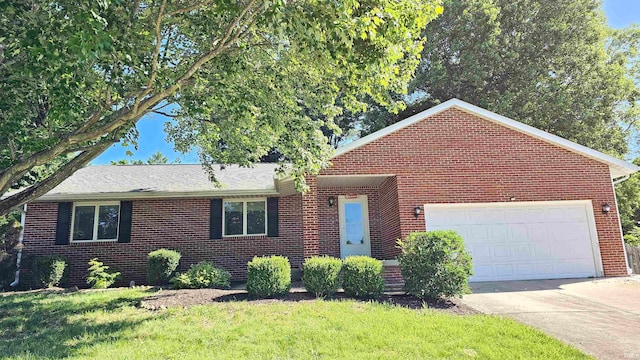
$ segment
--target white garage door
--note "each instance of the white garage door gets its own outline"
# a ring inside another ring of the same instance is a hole
[[[474,204],[447,204],[425,205],[425,217],[427,230],[455,230],[463,236],[466,247],[473,257],[473,266],[474,274],[469,281],[523,280],[531,279],[574,278],[600,276],[601,265],[595,232],[592,209],[589,201],[560,201],[556,202],[537,202]]]

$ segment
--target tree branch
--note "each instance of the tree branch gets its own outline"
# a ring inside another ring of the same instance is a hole
[[[11,159],[15,161],[17,157],[16,156],[16,151],[15,147],[11,138],[9,138],[8,141],[8,146],[10,151]]]
[[[134,111],[138,107],[140,100],[146,96],[153,91],[153,85],[155,81],[157,75],[158,67],[158,58],[160,53],[162,42],[162,31],[161,27],[165,8],[166,4],[166,0],[164,0],[161,4],[155,24],[154,30],[155,32],[155,42],[156,42],[151,65],[152,67],[150,76],[145,90],[141,92],[137,98],[134,107]]]
[[[12,165],[0,172],[0,194],[4,194],[11,185],[17,180],[17,176],[35,166],[42,165],[50,161],[59,155],[64,154],[66,150],[74,145],[88,141],[99,139],[121,127],[125,124],[140,118],[165,99],[174,94],[183,86],[188,84],[194,74],[205,64],[217,56],[240,38],[248,30],[234,32],[238,25],[253,8],[257,0],[250,0],[226,28],[221,39],[213,44],[214,48],[200,57],[171,86],[160,91],[152,96],[142,100],[138,97],[140,101],[134,109],[125,106],[109,114],[103,125],[88,133],[84,126],[65,137],[60,138],[59,142],[52,147],[38,152],[24,160]],[[247,16],[249,21],[248,28],[253,24],[252,20],[260,12],[256,11]]]
[[[199,8],[203,6],[207,5],[212,2],[209,0],[201,2],[200,2],[190,6],[184,8],[178,9],[168,13],[167,16],[173,16],[182,14],[190,12]]]
[[[168,117],[175,118],[179,117],[178,116],[174,114],[170,114],[162,111],[156,110],[152,110],[151,112],[162,115]]]
[[[14,194],[0,200],[0,214],[5,214],[13,208],[21,205],[31,200],[38,198],[48,192],[79,169],[83,167],[89,162],[108,148],[114,142],[107,142],[99,144],[93,148],[82,152],[77,156],[51,175],[38,183]]]

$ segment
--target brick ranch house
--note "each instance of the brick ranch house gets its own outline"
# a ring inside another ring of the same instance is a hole
[[[638,170],[636,166],[472,105],[453,99],[337,149],[330,167],[307,180],[311,190],[303,194],[296,192],[291,179],[274,177],[274,164],[257,164],[253,169],[231,166],[216,173],[223,186],[215,187],[199,165],[93,166],[82,169],[40,199],[28,204],[24,227],[24,255],[62,254],[70,260],[71,284],[83,285],[88,261],[95,257],[123,274],[122,283],[145,283],[146,255],[156,248],[169,248],[182,252],[181,268],[206,259],[230,271],[237,281],[246,277],[246,263],[255,255],[281,254],[289,258],[293,268],[300,268],[305,257],[325,254],[337,257],[362,254],[385,260],[387,277],[398,276],[396,239],[415,231],[452,228],[462,235],[473,258],[474,270],[472,281],[623,276],[629,274],[613,186]]]

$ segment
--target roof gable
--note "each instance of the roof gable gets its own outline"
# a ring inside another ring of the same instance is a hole
[[[338,148],[334,154],[333,158],[337,157],[357,148],[361,147],[374,141],[446,110],[454,108],[472,114],[489,121],[538,139],[592,159],[608,164],[610,169],[611,177],[615,178],[629,175],[639,170],[637,166],[603,153],[517,121],[473,105],[458,99],[451,99],[441,104],[421,112],[403,120],[357,140]]]

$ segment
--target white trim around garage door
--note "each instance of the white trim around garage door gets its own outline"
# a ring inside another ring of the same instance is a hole
[[[585,208],[589,230],[590,239],[594,262],[597,277],[603,277],[604,273],[597,232],[593,208],[591,200],[567,200],[565,201],[538,201],[516,202],[500,202],[478,203],[451,203],[429,204],[424,204],[424,209],[425,223],[428,210],[430,209],[435,210],[444,209],[484,207],[484,208],[491,207],[497,208],[502,207],[506,207],[527,206],[534,207],[570,205],[581,205]]]

